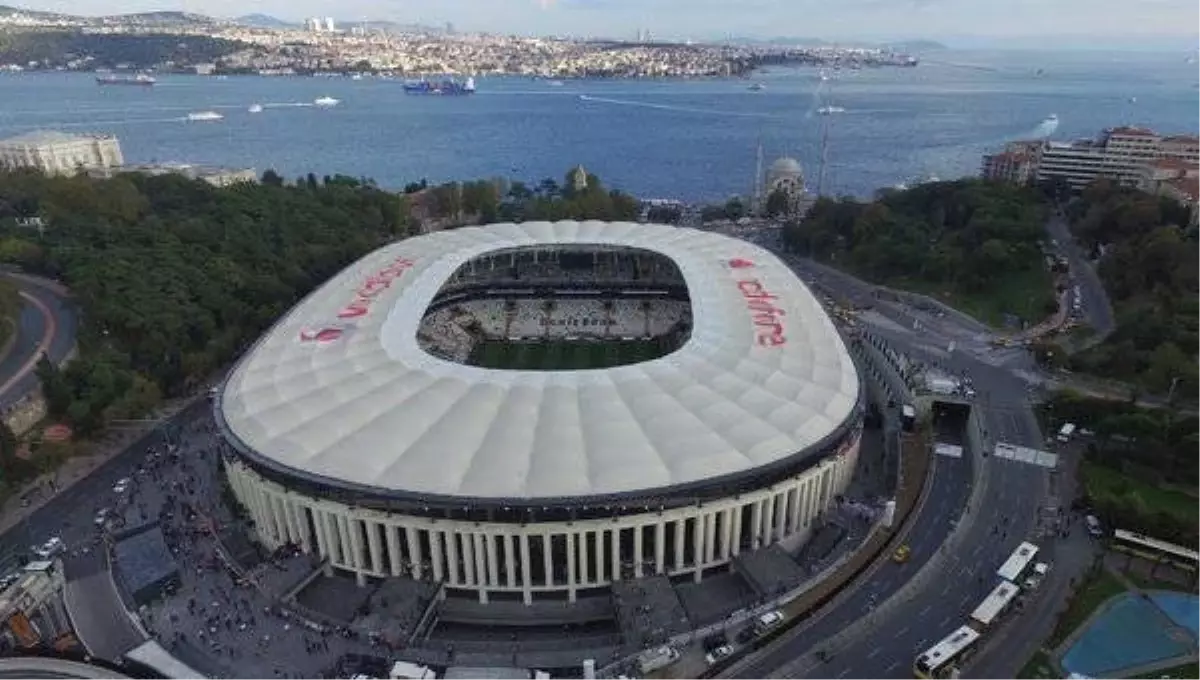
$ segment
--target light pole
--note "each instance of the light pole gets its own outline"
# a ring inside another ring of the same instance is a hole
[[[1166,400],[1168,405],[1173,403],[1173,399],[1176,387],[1178,383],[1182,378],[1178,376],[1172,379]]]

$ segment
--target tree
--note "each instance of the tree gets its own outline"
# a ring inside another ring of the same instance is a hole
[[[729,199],[724,206],[724,214],[727,219],[736,220],[746,216],[747,212],[746,204],[739,198],[735,197]]]
[[[791,204],[790,195],[784,189],[778,188],[770,192],[766,204],[766,213],[769,217],[776,218],[782,217],[789,212]]]

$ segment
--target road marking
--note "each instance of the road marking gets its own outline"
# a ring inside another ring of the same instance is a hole
[[[896,638],[899,638],[906,634],[909,630],[910,629],[906,626],[897,631]]]
[[[940,627],[946,627],[952,618],[948,616],[944,618],[940,624]]]
[[[919,615],[923,616],[928,613],[931,607],[931,605],[926,605],[921,611],[920,609]]]
[[[850,671],[849,667],[841,673],[837,676],[835,677],[840,678],[842,678],[846,676]]]
[[[19,295],[32,304],[42,313],[46,323],[45,332],[34,353],[9,380],[0,386],[0,394],[6,392],[18,381],[35,368],[42,355],[49,349],[56,333],[56,321],[49,309],[42,301],[22,290]],[[19,332],[18,328],[13,332]]]
[[[873,658],[881,651],[880,647],[876,646],[867,656],[868,659]]]

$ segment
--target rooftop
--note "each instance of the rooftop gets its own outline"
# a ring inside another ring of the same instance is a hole
[[[97,134],[75,134],[52,130],[36,130],[12,137],[0,140],[0,146],[39,146],[72,143],[97,139],[114,139],[113,135]]]

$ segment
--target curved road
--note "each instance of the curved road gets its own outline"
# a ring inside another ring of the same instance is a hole
[[[77,321],[74,305],[58,284],[22,275],[11,275],[7,278],[19,287],[24,304],[17,323],[16,336],[10,351],[0,361],[0,410],[7,409],[35,390],[39,384],[34,370],[43,352],[55,363],[63,361],[74,347]]]

